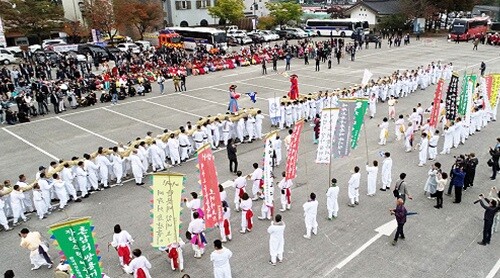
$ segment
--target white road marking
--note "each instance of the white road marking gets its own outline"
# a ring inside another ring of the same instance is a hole
[[[279,89],[266,86],[259,85],[247,83],[245,82],[240,82],[242,81],[238,82],[239,83],[250,86],[258,87],[266,89],[273,91],[285,93],[286,95],[286,89]],[[256,97],[258,98],[256,99],[266,99],[264,98]]]
[[[77,128],[93,135],[100,138],[112,143],[116,145],[118,142],[108,138],[104,136],[94,132],[90,130],[80,126],[65,119],[63,119],[60,117],[56,117],[56,119],[57,119],[64,122]]]
[[[329,88],[324,86],[320,86],[308,84],[302,81],[300,81],[299,84],[299,86],[307,86],[323,89],[329,89]],[[280,82],[289,83],[289,81],[287,80],[281,80],[268,77],[265,78],[267,79]]]
[[[46,155],[50,157],[54,160],[59,160],[59,158],[54,155],[53,155],[37,146],[30,142],[18,135],[4,127],[3,130],[11,135],[16,138],[28,145]]]
[[[155,105],[166,108],[172,110],[182,113],[190,115],[197,117],[203,117],[203,116],[189,112],[178,109],[165,105],[157,103],[147,100],[143,100],[143,102],[144,102]]]
[[[500,269],[500,258],[491,270],[486,277],[487,278],[494,278],[496,274]]]
[[[116,114],[129,119],[142,123],[146,125],[154,127],[163,130],[167,128],[165,128],[151,123],[135,118],[130,116],[116,111],[114,111],[110,109],[103,107],[102,109]]]
[[[353,85],[360,84],[358,83],[357,83],[345,81],[330,79],[323,78],[310,76],[308,75],[301,74],[300,77],[305,77],[305,78],[321,80],[328,81],[334,83],[341,83]],[[299,85],[301,84],[300,82]]]

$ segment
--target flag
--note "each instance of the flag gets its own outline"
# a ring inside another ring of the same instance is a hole
[[[319,133],[317,153],[316,159],[315,163],[322,163],[326,164],[330,163],[331,157],[331,152],[333,141],[333,133],[335,129],[337,123],[337,119],[339,114],[339,108],[324,108],[321,112],[320,132]]]
[[[342,100],[339,100],[339,107],[340,109],[338,117],[337,122],[333,136],[334,139],[332,152],[333,158],[340,158],[349,156],[351,148],[351,144],[352,132],[354,124],[354,114],[356,107],[356,101],[351,99],[346,99]]]
[[[249,92],[245,94],[248,95],[253,103],[256,103],[256,100],[257,92]]]
[[[272,170],[273,164],[273,148],[272,144],[276,137],[277,132],[275,131],[268,134],[265,138],[264,160],[263,167],[263,178],[264,200],[265,204],[272,205],[274,197],[274,187]]]
[[[71,267],[72,277],[81,278],[101,278],[102,274],[100,259],[98,255],[99,251],[93,233],[94,228],[91,224],[90,218],[86,217],[67,221],[49,226],[49,233],[54,240],[53,244],[59,247],[62,253],[61,259],[66,260]]]
[[[455,120],[455,119],[457,115],[457,103],[458,85],[459,79],[458,75],[454,74],[453,74],[451,78],[449,83],[447,92],[445,105],[446,111],[446,119],[449,120]]]
[[[440,103],[442,98],[442,94],[444,83],[444,79],[439,79],[434,96],[432,110],[431,109],[430,120],[430,126],[436,128],[439,120],[440,108],[441,107]]]
[[[365,116],[368,105],[368,99],[364,98],[360,99],[356,99],[356,109],[354,113],[354,123],[352,131],[351,146],[352,149],[356,149],[358,144],[359,135],[363,124],[364,122],[364,116]]]
[[[268,98],[269,106],[269,117],[272,118],[280,117],[280,98],[278,97],[274,97],[276,98]]]
[[[496,109],[498,102],[498,96],[500,89],[500,74],[495,74],[494,76],[493,74],[492,87],[490,101],[490,102],[492,109],[496,110]]]
[[[304,120],[300,120],[295,123],[293,130],[289,148],[287,155],[286,168],[286,180],[290,180],[296,178],[297,170],[296,164],[298,157],[298,150],[300,139],[300,135],[302,131],[304,124]]]
[[[472,93],[469,97],[469,94],[470,90],[474,91],[477,76],[475,75],[465,75],[463,80],[462,81],[462,89],[459,100],[458,107],[458,113],[461,115],[465,115],[467,111],[467,107],[469,106],[469,102],[472,102]]]
[[[365,69],[364,72],[362,82],[361,84],[363,87],[366,86],[372,77],[373,75],[369,70]]]
[[[152,223],[152,247],[163,247],[178,241],[180,226],[181,200],[181,195],[184,187],[183,183],[185,178],[183,174],[167,173],[154,173],[152,177],[153,208],[151,211],[153,220]]]
[[[199,182],[201,186],[203,199],[203,208],[205,224],[206,228],[211,228],[222,221],[222,208],[218,185],[219,184],[215,165],[214,161],[214,157],[209,144],[206,145],[197,150],[198,165],[200,179]]]

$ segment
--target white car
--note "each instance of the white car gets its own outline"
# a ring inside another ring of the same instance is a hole
[[[129,50],[133,53],[135,54],[139,54],[140,53],[140,49],[136,44],[132,43],[121,43],[115,46],[123,52],[128,52]]]
[[[78,61],[76,62],[87,62],[87,57],[85,55],[77,53],[78,52],[72,51],[68,51],[67,53],[66,51],[67,58],[71,57],[72,58],[76,60]]]
[[[229,36],[235,38],[241,38],[247,36],[246,31],[242,30],[231,30],[227,32],[227,36]]]
[[[16,57],[14,57],[14,55],[1,52],[0,53],[0,63],[5,65],[14,64],[12,63],[17,63],[18,61]]]
[[[268,30],[262,30],[261,33],[264,37],[265,41],[270,41],[279,40],[279,35]]]
[[[152,46],[150,41],[138,40],[140,41],[135,41],[135,44],[141,48],[146,51],[150,50],[150,49]]]
[[[36,44],[28,46],[28,50],[33,53],[38,50],[42,50],[42,46],[38,44]]]
[[[63,40],[61,39],[45,39],[47,40],[43,40],[42,44],[42,48],[44,49],[49,46],[56,45],[66,44],[67,43]]]

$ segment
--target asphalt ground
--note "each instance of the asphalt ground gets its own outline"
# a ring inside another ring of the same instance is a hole
[[[423,193],[428,167],[418,167],[418,152],[404,153],[403,142],[396,142],[392,135],[385,147],[378,146],[378,124],[387,113],[387,105],[379,103],[375,119],[366,120],[366,135],[362,134],[359,147],[349,157],[332,161],[332,173],[340,184],[339,217],[333,221],[326,220],[326,192],[328,185],[328,165],[315,165],[316,147],[312,141],[313,129],[306,124],[299,148],[298,175],[293,188],[292,210],[282,214],[286,225],[284,263],[270,267],[267,229],[269,222],[256,220],[253,232],[239,235],[240,213],[232,212],[233,240],[225,245],[234,252],[231,262],[234,277],[486,277],[499,259],[500,250],[497,233],[493,235],[492,244],[486,247],[475,244],[481,240],[483,209],[473,203],[479,193],[487,193],[491,187],[499,184],[489,180],[490,169],[486,166],[487,146],[492,146],[499,135],[499,123],[493,122],[449,155],[439,155],[438,160],[446,170],[454,163],[453,155],[475,152],[479,159],[475,186],[464,193],[462,204],[452,204],[453,198],[445,197],[444,208],[440,210],[433,209],[434,202],[426,198]],[[122,101],[116,106],[105,104],[38,118],[30,123],[0,128],[2,179],[15,180],[20,173],[25,173],[32,181],[39,166],[56,159],[67,159],[94,151],[100,146],[108,146],[145,136],[148,130],[158,135],[164,128],[175,129],[189,120],[194,122],[201,116],[225,113],[228,101],[227,90],[230,84],[236,84],[240,93],[258,91],[258,99],[254,105],[244,94],[239,102],[240,107],[257,107],[268,113],[267,98],[284,95],[289,89],[289,79],[279,74],[284,70],[284,62],[280,60],[278,74],[268,65],[268,75],[261,75],[261,66],[254,66],[187,78],[187,92],[174,93],[172,83],[166,83],[167,95],[159,95],[157,85],[151,94]],[[47,237],[47,226],[71,217],[91,216],[95,225],[97,242],[101,247],[103,270],[111,277],[129,277],[120,269],[116,252],[105,247],[112,237],[114,224],[118,223],[135,238],[134,248],[141,248],[153,265],[152,277],[181,277],[180,273],[171,271],[166,255],[150,247],[149,216],[149,202],[152,196],[146,186],[138,187],[130,181],[122,187],[115,187],[93,195],[81,203],[71,205],[63,212],[54,213],[44,220],[33,219],[9,232],[0,232],[0,270],[13,269],[18,277],[52,277],[53,270],[41,269],[31,273],[28,252],[20,248],[17,233],[24,227],[39,231]],[[411,69],[439,60],[443,63],[453,62],[455,70],[478,73],[481,60],[487,63],[487,72],[500,72],[499,49],[480,45],[478,51],[472,51],[472,44],[453,44],[440,39],[430,39],[397,48],[368,49],[358,52],[355,63],[344,59],[329,70],[323,63],[319,72],[314,72],[314,62],[307,66],[299,59],[292,60],[291,71],[299,76],[300,93],[307,93],[319,90],[341,88],[360,83],[365,67],[376,76],[384,76],[398,69]],[[367,157],[381,161],[379,151],[391,151],[393,159],[393,181],[400,172],[407,172],[410,193],[415,199],[407,203],[407,210],[419,213],[409,217],[405,229],[406,240],[391,247],[392,237],[381,236],[339,270],[336,266],[377,234],[374,229],[392,220],[388,209],[394,207],[392,192],[378,192],[374,197],[366,197],[366,174],[363,170]],[[190,245],[184,247],[185,271],[193,277],[212,277],[212,268],[208,255],[212,250],[211,242],[219,236],[219,230],[213,229],[206,232],[209,245],[203,259],[194,259]],[[302,238],[305,230],[301,206],[311,191],[317,193],[320,205],[318,213],[319,233],[310,240]],[[238,145],[239,168],[245,173],[252,172],[252,162],[260,162],[263,151],[263,142]],[[347,207],[347,182],[352,168],[357,165],[362,168],[360,205],[354,208]],[[427,107],[432,101],[435,85],[424,91],[420,90],[397,103],[397,113],[409,114],[419,101]],[[187,175],[186,192],[200,190],[194,160],[172,170]],[[229,171],[225,150],[215,153],[220,183],[235,178]],[[51,245],[50,253],[56,262],[59,254]],[[254,203],[255,216],[260,213],[261,202]],[[185,212],[181,218],[186,229],[189,221]],[[266,118],[263,130],[270,131],[270,124]],[[233,198],[234,190],[228,188],[229,200]],[[275,172],[284,171],[284,163]],[[440,139],[440,151],[444,140]]]

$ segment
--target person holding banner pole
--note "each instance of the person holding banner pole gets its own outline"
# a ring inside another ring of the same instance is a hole
[[[253,163],[254,172],[246,177],[252,180],[252,189],[253,199],[251,200],[255,201],[259,199],[259,197],[263,199],[263,195],[261,195],[261,188],[263,184],[263,172],[262,168],[259,167],[258,163]]]

